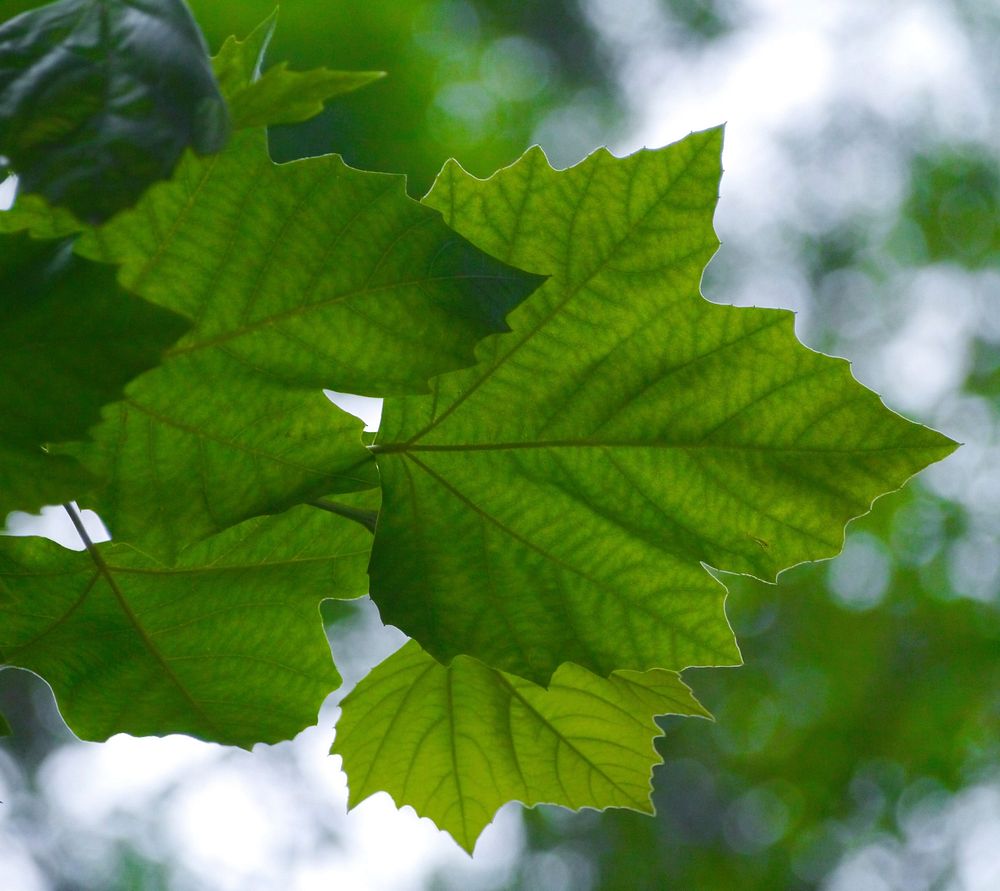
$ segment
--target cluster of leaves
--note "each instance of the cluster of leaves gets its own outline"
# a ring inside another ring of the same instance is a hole
[[[0,148],[21,178],[17,204],[0,217],[4,305],[0,513],[65,501],[87,550],[78,553],[41,539],[0,540],[0,659],[46,678],[70,727],[83,738],[179,732],[241,747],[288,738],[314,721],[321,701],[339,682],[318,615],[321,600],[371,595],[385,619],[413,638],[346,697],[334,747],[349,776],[352,804],[381,789],[445,827],[468,851],[503,801],[648,810],[657,714],[707,715],[680,678],[683,668],[740,663],[714,569],[772,579],[786,566],[836,555],[846,522],[955,444],[896,415],[854,380],[846,362],[811,352],[796,341],[790,312],[710,304],[698,291],[702,272],[718,245],[712,225],[720,175],[721,129],[621,159],[599,150],[573,169],[555,171],[538,148],[484,182],[449,162],[422,203],[407,198],[402,177],[352,170],[335,154],[275,165],[268,154],[266,125],[306,120],[328,100],[378,75],[260,66],[273,20],[242,41],[230,39],[211,63],[181,1],[63,0],[0,27]],[[325,396],[324,389],[386,397],[382,426],[373,438]],[[115,542],[91,544],[71,500],[98,510]],[[171,47],[183,83],[150,78],[152,45]],[[170,123],[178,95],[188,102],[170,141],[132,138]]]

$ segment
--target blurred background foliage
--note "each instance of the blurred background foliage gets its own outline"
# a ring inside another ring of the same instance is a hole
[[[342,816],[343,781],[306,765],[328,748],[335,701],[322,716],[323,733],[246,756],[192,743],[165,768],[156,740],[88,747],[69,738],[42,683],[21,672],[0,672],[0,706],[16,730],[0,754],[0,886],[6,889],[303,888],[568,889],[826,889],[830,891],[988,890],[1000,887],[1000,248],[999,11],[977,0],[916,0],[866,6],[843,0],[813,6],[785,0],[412,0],[287,0],[269,58],[309,66],[386,70],[390,77],[335,104],[309,124],[271,132],[276,160],[337,150],[358,167],[407,173],[412,194],[422,195],[447,156],[483,177],[539,141],[557,167],[573,163],[601,143],[624,153],[728,118],[726,168],[718,224],[725,246],[705,277],[710,299],[796,308],[799,334],[813,348],[852,358],[856,375],[893,407],[966,443],[963,449],[850,526],[843,556],[789,571],[773,586],[730,576],[729,611],[747,662],[741,670],[686,673],[717,722],[666,718],[654,782],[659,817],[507,807],[470,864],[409,815],[391,835],[388,803],[366,821]],[[399,641],[379,634],[373,609],[341,603],[325,611],[348,685]],[[246,33],[272,10],[269,0],[191,2],[213,48],[229,33]],[[159,778],[71,787],[112,752],[129,753]],[[401,865],[395,873],[363,856],[372,851]],[[0,18],[35,4],[0,1]],[[233,820],[238,841],[219,834],[218,821]],[[202,793],[227,789],[225,804]]]

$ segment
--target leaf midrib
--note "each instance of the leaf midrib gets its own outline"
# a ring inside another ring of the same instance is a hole
[[[109,569],[121,574],[163,576],[207,574],[297,566],[313,563],[322,563],[357,556],[368,553],[368,549],[345,553],[305,558],[297,558],[249,564],[206,565],[191,567],[144,568],[107,564]]]
[[[208,339],[171,348],[164,352],[164,358],[171,358],[205,349],[212,348],[288,320],[324,310],[360,296],[411,288],[417,289],[429,284],[440,282],[472,281],[477,282],[506,282],[510,277],[498,275],[470,275],[427,276],[417,279],[393,282],[375,286],[367,285],[342,293],[330,298],[294,307],[267,316],[255,322],[241,326]]]
[[[527,538],[502,520],[489,512],[429,467],[411,456],[412,461],[462,504],[524,547],[535,552],[561,570],[582,579],[598,589],[614,589],[611,582],[591,575],[579,567],[567,562],[556,554]],[[680,634],[699,645],[706,651],[726,660],[730,655],[703,639],[696,629],[672,629],[673,634]],[[577,635],[576,642],[596,664],[602,661],[593,649],[592,643],[582,635]],[[654,615],[651,607],[641,600],[631,600],[630,607],[633,611],[645,613],[652,619],[662,620],[663,617]],[[567,621],[573,618],[573,610],[566,609],[563,616]],[[624,588],[614,592],[620,596],[624,595]]]
[[[413,443],[406,441],[382,444],[378,443],[368,446],[369,451],[376,455],[393,454],[406,454],[416,452],[458,452],[532,450],[567,448],[636,448],[742,452],[767,452],[787,454],[847,454],[851,455],[875,453],[916,452],[937,449],[932,445],[901,445],[870,447],[834,448],[811,448],[807,447],[743,444],[728,445],[695,440],[672,442],[638,439],[598,440],[579,438],[552,440],[495,442],[489,443]]]
[[[595,741],[603,744],[618,742],[613,740],[578,737],[571,738],[559,730],[545,714],[522,694],[509,679],[504,672],[494,670],[495,675],[503,686],[509,691],[511,704],[515,701],[520,702],[530,713],[534,714],[539,723],[549,731],[555,739],[563,744],[588,766],[621,794],[631,799],[629,792],[616,780],[607,773],[602,767],[592,760],[575,744],[574,740]],[[554,758],[553,771],[564,791],[569,795]],[[622,743],[617,743],[631,753],[635,751]],[[511,748],[516,748],[512,737]],[[576,691],[591,695],[586,691]]]
[[[126,398],[123,402],[142,414],[164,425],[201,439],[205,439],[249,455],[266,459],[290,468],[314,475],[320,478],[347,479],[360,483],[367,483],[365,479],[350,475],[349,471],[356,467],[364,467],[368,462],[361,457],[350,467],[332,474],[329,470],[309,466],[298,461],[291,460],[286,457],[239,443],[232,439],[211,433],[203,428],[197,428],[182,423],[176,419],[162,414],[138,402],[133,398]]]

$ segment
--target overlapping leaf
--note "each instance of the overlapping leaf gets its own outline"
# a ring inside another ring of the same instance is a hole
[[[650,788],[652,767],[660,761],[652,742],[660,732],[652,716],[666,713],[708,716],[676,674],[668,671],[619,672],[604,680],[573,664],[560,667],[547,690],[522,679],[489,668],[475,660],[460,656],[445,668],[411,641],[370,673],[343,702],[333,750],[342,756],[349,779],[351,807],[378,791],[387,790],[400,806],[407,804],[445,829],[468,851],[502,804],[513,799],[529,805],[545,802],[576,808],[626,807],[651,813]]]
[[[94,494],[91,504],[107,522],[113,534],[169,561],[188,545],[255,515],[279,512],[330,492],[352,492],[378,485],[372,462],[360,440],[362,422],[333,406],[318,388],[293,387],[220,349],[175,357],[131,384],[126,399],[105,410],[104,422],[93,430],[93,440],[63,449],[109,481]]]
[[[376,445],[385,495],[371,563],[372,592],[385,620],[399,626],[441,661],[466,653],[496,667],[544,683],[560,663],[572,660],[603,676],[616,669],[726,664],[739,659],[723,613],[723,592],[700,564],[771,578],[785,566],[838,553],[846,521],[868,510],[872,500],[955,447],[947,438],[895,415],[852,378],[848,363],[807,350],[795,339],[791,312],[712,305],[698,293],[703,267],[718,246],[711,220],[718,193],[722,132],[711,129],[666,148],[617,159],[601,150],[574,168],[557,173],[537,148],[487,181],[478,181],[450,162],[427,199],[460,232],[507,262],[551,278],[510,317],[513,333],[483,342],[478,367],[437,378],[430,396],[387,400]]]
[[[503,318],[540,280],[492,259],[450,230],[436,212],[406,197],[401,177],[352,170],[336,155],[277,166],[269,159],[263,127],[239,131],[223,152],[210,158],[185,157],[173,180],[150,189],[135,208],[82,235],[77,252],[121,265],[120,281],[129,290],[195,320],[193,330],[169,353],[163,366],[137,380],[94,432],[94,443],[68,450],[88,468],[111,480],[94,503],[115,535],[170,558],[190,543],[257,514],[278,512],[331,491],[351,491],[377,485],[374,466],[360,440],[360,423],[329,404],[320,389],[373,393],[423,390],[430,375],[471,362],[474,343],[486,334],[507,329]],[[228,43],[227,90],[237,89],[233,72],[248,63],[244,44]],[[20,218],[25,225],[46,223],[36,206]]]
[[[50,682],[68,725],[83,739],[100,740],[118,732],[152,736],[178,732],[243,747],[286,739],[313,722],[324,697],[339,684],[318,611],[322,598],[351,598],[366,594],[365,567],[371,535],[360,525],[305,505],[284,515],[253,519],[189,549],[174,567],[163,565],[128,544],[97,545],[98,560],[42,539],[0,538],[0,654],[7,664],[33,670]],[[356,506],[366,507],[372,496],[364,495]]]
[[[114,268],[74,256],[68,242],[40,243],[20,235],[0,235],[0,506],[0,520],[14,509],[33,511],[45,504],[78,498],[95,480],[72,458],[47,454],[42,445],[85,439],[88,428],[99,420],[102,406],[119,398],[130,379],[157,364],[163,351],[190,327],[180,316],[127,294],[116,284]]]
[[[21,190],[43,194],[55,204],[65,204],[84,220],[101,220],[134,203],[150,183],[168,177],[187,146],[204,153],[221,149],[228,132],[227,110],[212,73],[202,38],[183,0],[61,0],[21,14],[0,27],[0,151],[19,175]]]
[[[92,488],[97,481],[77,461],[65,456],[53,456],[39,446],[24,446],[0,441],[0,514],[4,519],[13,510],[36,511],[43,505],[57,503],[76,497]]]
[[[257,128],[237,133],[225,151],[208,159],[186,158],[173,181],[152,188],[136,208],[83,235],[78,250],[84,255],[121,265],[121,283],[147,299],[194,318],[199,326],[178,350],[187,354],[216,347],[289,383],[371,394],[426,390],[428,378],[442,370],[472,363],[474,343],[489,333],[506,330],[505,315],[541,281],[492,258],[449,229],[438,213],[406,197],[401,176],[352,170],[336,154],[277,165],[268,158],[264,129]]]

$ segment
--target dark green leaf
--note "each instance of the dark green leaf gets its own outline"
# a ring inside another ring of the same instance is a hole
[[[50,454],[39,445],[28,446],[0,441],[0,520],[15,510],[34,512],[48,504],[56,504],[79,497],[93,489],[97,482],[94,476],[71,457]]]
[[[99,545],[97,564],[87,552],[72,552],[44,539],[0,538],[0,651],[8,664],[36,671],[52,685],[66,723],[83,739],[102,740],[117,732],[154,736],[178,732],[243,747],[286,739],[313,722],[324,697],[339,684],[318,611],[322,598],[354,598],[366,592],[364,571],[371,537],[364,527],[305,505],[283,515],[249,521],[188,550],[174,568],[163,565],[125,543]],[[371,506],[369,495],[355,506]]]
[[[660,761],[652,742],[661,733],[653,717],[661,714],[708,715],[673,671],[619,672],[604,680],[577,666],[566,664],[557,671],[548,690],[514,676],[501,673],[467,657],[458,657],[446,669],[411,642],[369,673],[343,702],[333,750],[342,756],[349,779],[351,807],[378,791],[388,791],[399,806],[409,805],[447,831],[470,853],[479,834],[503,803],[516,799],[528,805],[548,802],[575,808],[626,807],[651,813],[651,768]]]
[[[277,166],[268,158],[264,128],[239,131],[223,152],[205,160],[188,155],[171,181],[150,188],[138,205],[104,226],[84,231],[77,252],[121,265],[120,280],[129,290],[197,321],[194,330],[170,352],[163,366],[135,383],[95,433],[95,444],[71,448],[70,453],[110,482],[93,503],[115,535],[169,559],[191,542],[255,515],[278,512],[330,492],[357,490],[379,484],[372,460],[360,441],[360,423],[329,404],[320,389],[370,393],[420,391],[431,375],[472,362],[474,342],[492,332],[506,330],[504,316],[541,281],[489,257],[450,230],[436,212],[406,197],[402,177],[354,171],[334,155]],[[227,89],[236,89],[240,70],[249,78],[243,44],[232,42],[220,64],[228,65]],[[36,201],[22,217],[16,206],[10,222],[57,230],[68,222],[45,215]]]
[[[719,244],[711,225],[720,175],[721,130],[710,130],[660,150],[617,159],[602,149],[573,169],[555,172],[538,149],[484,182],[449,163],[427,200],[460,232],[507,262],[552,278],[510,317],[513,333],[483,342],[478,367],[436,379],[430,396],[387,400],[376,446],[385,496],[371,566],[372,593],[386,621],[399,626],[443,662],[461,653],[543,683],[563,661],[576,662],[603,676],[616,669],[728,664],[739,660],[723,611],[723,591],[701,564],[771,579],[784,567],[837,554],[846,521],[867,511],[873,499],[955,448],[951,440],[893,414],[853,379],[848,363],[810,351],[795,340],[791,312],[710,304],[698,293],[703,267]]]
[[[8,722],[2,714],[0,714],[0,737],[4,737],[12,735],[12,730]]]
[[[168,177],[186,146],[205,154],[221,149],[228,131],[228,114],[213,75],[202,37],[182,0],[62,0],[19,15],[0,27],[0,149],[19,176],[21,191],[42,193],[54,204],[67,206],[83,219],[99,221],[134,203],[150,183]]]
[[[114,269],[73,255],[70,243],[37,242],[22,235],[0,235],[0,414],[4,418],[0,446],[0,519],[13,509],[34,510],[44,504],[76,498],[93,480],[69,458],[49,456],[40,446],[85,439],[88,428],[99,422],[101,406],[120,398],[128,381],[157,364],[163,351],[190,327],[180,316],[127,294],[116,283]]]
[[[4,418],[4,439],[36,444],[83,438],[88,428],[99,421],[101,406],[120,397],[127,381],[157,364],[163,351],[191,327],[183,317],[130,296],[116,284],[114,268],[73,255],[71,242],[39,242],[22,235],[0,237],[0,339],[0,411]]]

